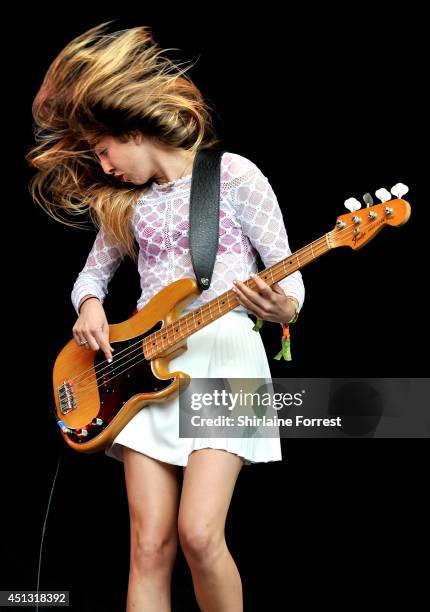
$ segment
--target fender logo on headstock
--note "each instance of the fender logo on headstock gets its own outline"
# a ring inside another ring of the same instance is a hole
[[[365,231],[359,231],[355,234],[353,236],[352,241],[355,246],[360,240],[361,240],[366,237],[367,233],[366,229]],[[372,229],[384,223],[384,219],[379,219],[379,220],[372,223]]]

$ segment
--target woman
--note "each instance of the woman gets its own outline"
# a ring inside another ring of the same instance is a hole
[[[33,103],[36,144],[27,158],[38,171],[31,184],[33,199],[57,220],[66,223],[57,211],[61,208],[75,215],[88,211],[99,230],[85,265],[74,284],[71,297],[78,316],[72,332],[82,350],[102,350],[108,360],[115,357],[103,304],[108,283],[126,254],[137,263],[142,289],[137,312],[163,287],[180,278],[194,275],[188,247],[189,196],[193,161],[199,147],[212,147],[219,142],[211,121],[211,109],[194,84],[169,60],[162,57],[147,28],[139,27],[103,35],[104,23],[71,41],[53,62]],[[170,610],[170,581],[179,539],[192,574],[196,598],[202,610],[243,610],[241,580],[224,538],[225,520],[241,465],[282,460],[279,437],[179,439],[178,432],[178,401],[176,397],[160,405],[145,406],[120,432],[105,454],[123,462],[130,515],[131,550],[127,610]],[[170,371],[183,370],[193,377],[221,377],[270,378],[271,374],[263,343],[248,314],[283,324],[296,318],[304,299],[304,287],[299,271],[271,287],[256,277],[258,293],[240,282],[257,272],[257,251],[267,267],[291,254],[280,208],[269,182],[254,163],[240,155],[224,151],[221,162],[220,239],[211,285],[185,312],[193,310],[231,287],[235,279],[239,306],[187,338],[188,350],[170,362]]]

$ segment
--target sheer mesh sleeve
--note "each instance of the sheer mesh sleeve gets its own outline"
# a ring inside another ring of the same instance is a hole
[[[275,194],[268,180],[254,163],[242,156],[236,155],[235,183],[237,187],[233,190],[236,210],[242,226],[243,232],[260,255],[266,268],[291,255],[287,233],[281,211]],[[278,282],[285,293],[296,298],[301,310],[304,300],[305,292],[303,280],[299,270]]]
[[[84,267],[78,276],[74,284],[71,294],[71,300],[77,314],[79,315],[78,308],[80,301],[85,295],[90,294],[97,296],[103,304],[107,291],[108,284],[122,260],[122,255],[119,249],[109,241],[105,233],[100,229],[97,235]]]

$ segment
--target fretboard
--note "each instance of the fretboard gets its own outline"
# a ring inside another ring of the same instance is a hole
[[[200,329],[219,318],[239,305],[236,295],[233,290],[229,290],[220,295],[157,331],[146,337],[143,344],[144,348],[144,355],[147,360],[151,360],[193,334]],[[328,233],[284,259],[258,273],[259,277],[270,286],[297,271],[310,262],[329,251],[332,247],[330,243],[330,236]],[[250,288],[256,290],[255,280],[251,278],[242,282]]]

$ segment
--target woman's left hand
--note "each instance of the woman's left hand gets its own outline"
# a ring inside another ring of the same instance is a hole
[[[278,283],[274,283],[271,287],[257,275],[251,277],[254,281],[257,287],[258,291],[251,289],[240,280],[235,280],[233,290],[236,294],[238,300],[246,309],[259,318],[268,321],[281,323],[285,323],[291,320],[295,313],[296,307],[296,301],[285,295],[283,290]]]

